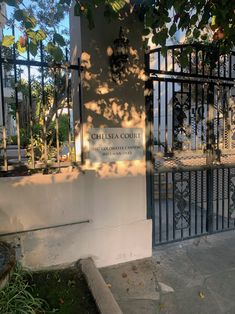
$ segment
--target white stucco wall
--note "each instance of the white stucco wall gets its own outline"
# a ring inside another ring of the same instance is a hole
[[[74,262],[80,258],[92,256],[96,262],[98,266],[104,266],[138,258],[151,254],[151,244],[149,240],[151,236],[151,222],[145,220],[145,199],[139,200],[136,195],[141,194],[145,187],[141,176],[122,178],[97,178],[94,171],[89,171],[83,174],[77,172],[53,175],[35,175],[31,177],[11,178],[0,178],[0,219],[1,223],[0,232],[13,232],[86,220],[90,220],[90,223],[63,227],[1,238],[20,245],[19,251],[22,263],[26,266],[38,268]]]

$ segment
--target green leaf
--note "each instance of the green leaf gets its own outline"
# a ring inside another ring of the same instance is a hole
[[[14,16],[17,21],[21,21],[25,19],[27,16],[27,14],[25,10],[24,10],[19,9],[15,11]]]
[[[186,53],[184,52],[180,55],[179,59],[181,67],[184,68],[188,65],[188,57]]]
[[[193,36],[196,40],[200,35],[200,32],[196,27],[193,32]]]
[[[170,23],[172,19],[168,16],[166,16],[165,19],[165,23]]]
[[[155,35],[157,35],[156,39],[158,44],[161,44],[159,45],[164,46],[166,42],[166,40],[168,36],[168,30],[165,28],[163,29],[159,32]]]
[[[29,44],[29,50],[31,54],[35,57],[37,54],[38,47],[36,43],[35,45],[35,43],[31,41]]]
[[[65,46],[66,44],[64,39],[63,36],[57,33],[55,33],[53,37],[53,40],[58,44],[61,46]]]
[[[28,38],[30,38],[33,43],[36,44],[37,43],[36,36],[36,32],[32,30],[27,30],[27,34]]]
[[[26,46],[21,46],[20,42],[18,40],[16,47],[18,52],[21,53],[25,53],[27,49]]]
[[[214,26],[217,24],[216,21],[216,17],[217,16],[213,15],[211,21],[211,25]]]
[[[36,27],[37,23],[36,19],[32,16],[29,17],[28,15],[27,18],[24,23],[27,30],[28,29]]]
[[[8,36],[4,36],[2,42],[2,46],[6,47],[10,47],[13,43],[14,44],[15,37],[10,35],[6,35]]]
[[[45,49],[46,49],[47,52],[53,57],[54,61],[59,62],[63,59],[63,53],[62,49],[54,44],[55,43],[49,42]]]
[[[176,33],[177,29],[177,27],[175,23],[173,23],[170,28],[169,33],[169,34],[171,37]]]
[[[148,36],[150,34],[151,30],[149,28],[145,28],[143,32],[144,37],[145,36]]]
[[[107,0],[106,2],[110,7],[111,5],[112,10],[116,12],[118,12],[125,6],[126,2],[125,0]]]
[[[207,34],[203,34],[201,37],[201,40],[205,41],[206,39],[207,41],[208,35]]]
[[[196,24],[198,20],[198,16],[199,15],[195,14],[191,17],[191,22],[190,20],[191,25],[194,25],[192,26],[196,25]]]
[[[44,40],[47,36],[45,32],[46,31],[44,31],[41,29],[37,31],[35,35],[35,39],[38,41]]]

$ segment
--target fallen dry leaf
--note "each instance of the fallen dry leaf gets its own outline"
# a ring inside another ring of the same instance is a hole
[[[108,283],[107,286],[109,288],[113,287],[112,286],[112,285]]]
[[[202,299],[206,298],[205,297],[205,295],[202,291],[200,292],[199,293],[199,297]]]
[[[159,307],[160,311],[165,309],[165,307],[164,303],[159,303]]]

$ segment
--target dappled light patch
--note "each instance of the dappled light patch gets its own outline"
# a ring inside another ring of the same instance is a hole
[[[81,64],[84,68],[89,69],[91,68],[91,57],[89,53],[85,52],[83,52],[81,56]]]
[[[102,95],[107,94],[115,90],[113,89],[115,88],[110,88],[107,83],[102,83],[104,84],[99,85],[97,89],[96,88],[96,93]]]

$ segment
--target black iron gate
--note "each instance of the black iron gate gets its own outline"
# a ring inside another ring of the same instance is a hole
[[[197,45],[168,46],[163,56],[161,49],[151,50],[146,56],[147,69],[150,78],[146,85],[148,121],[147,156],[149,160],[148,165],[148,182],[149,215],[153,220],[153,243],[158,244],[185,239],[205,234],[227,230],[235,228],[235,104],[234,73],[235,53],[221,54],[218,47],[214,48],[197,44]]]

